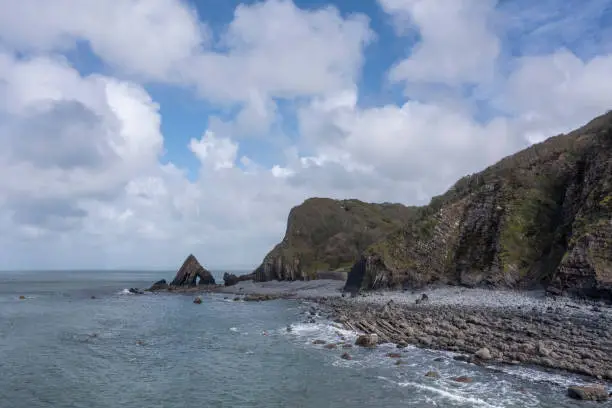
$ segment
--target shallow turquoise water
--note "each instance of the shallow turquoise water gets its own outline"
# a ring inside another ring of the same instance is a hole
[[[519,368],[498,372],[453,361],[444,354],[411,348],[402,351],[404,364],[398,366],[384,354],[393,349],[384,346],[376,350],[349,350],[354,360],[348,361],[339,358],[343,350],[328,350],[312,344],[313,339],[338,340],[338,330],[321,315],[314,323],[304,323],[309,307],[298,302],[281,300],[258,303],[234,302],[219,295],[205,295],[203,305],[193,305],[192,296],[159,294],[127,295],[121,290],[128,287],[145,287],[155,280],[170,274],[153,272],[31,272],[0,274],[0,407],[29,407],[306,407],[556,407],[585,406],[565,398],[565,386],[581,379]],[[456,384],[451,377],[467,374],[475,379],[472,384]],[[439,371],[442,379],[432,380],[422,377],[430,368]],[[340,332],[351,340],[353,333]]]

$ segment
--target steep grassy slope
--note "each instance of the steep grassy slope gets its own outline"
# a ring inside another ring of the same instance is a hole
[[[285,237],[265,258],[260,266],[255,272],[256,281],[309,279],[315,277],[317,272],[341,269],[349,270],[366,248],[409,221],[415,213],[415,208],[407,207],[397,204],[370,204],[355,200],[335,200],[324,198],[311,198],[290,211]]]
[[[595,119],[585,126],[566,135],[559,135],[504,159],[480,173],[462,178],[446,193],[433,199],[429,205],[418,210],[410,223],[367,248],[349,273],[346,288],[352,290],[421,285],[436,282],[477,286],[529,287],[540,284],[578,294],[612,299],[612,112]]]

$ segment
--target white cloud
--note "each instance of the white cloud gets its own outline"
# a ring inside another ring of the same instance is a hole
[[[163,138],[159,130],[160,120],[156,105],[140,86],[101,76],[82,77],[74,70],[61,61],[45,58],[18,61],[2,53],[1,58],[0,75],[6,85],[0,89],[0,112],[8,116],[0,129],[1,154],[0,161],[5,169],[20,175],[25,179],[3,178],[0,186],[12,193],[41,198],[64,198],[75,194],[105,194],[139,172],[144,171],[156,164],[162,149]]]
[[[214,133],[210,131],[207,131],[200,140],[191,139],[189,146],[192,151],[204,165],[209,165],[215,170],[230,168],[234,167],[238,149],[238,145],[227,138],[222,138],[216,137]]]
[[[612,83],[606,79],[612,72],[612,54],[600,55],[584,62],[568,50],[559,50],[553,54],[521,58],[517,68],[508,79],[504,93],[500,97],[500,105],[519,116],[521,121],[534,133],[532,137],[533,141],[539,141],[548,136],[565,131],[579,123],[586,122],[595,115],[603,113],[612,107]]]
[[[418,30],[421,40],[406,59],[392,69],[391,78],[406,83],[411,100],[366,108],[359,106],[359,84],[364,46],[375,38],[364,15],[343,16],[335,9],[301,10],[289,1],[274,0],[238,7],[231,23],[220,32],[221,43],[211,44],[208,29],[185,3],[173,0],[98,2],[87,0],[60,0],[52,6],[41,0],[0,1],[4,11],[0,17],[0,43],[7,49],[0,53],[0,171],[5,175],[0,180],[0,258],[10,267],[174,267],[191,251],[209,266],[254,266],[282,236],[289,209],[311,195],[422,204],[466,173],[476,171],[511,152],[551,134],[569,130],[612,106],[607,78],[612,71],[611,56],[603,54],[584,60],[567,50],[520,59],[507,77],[496,70],[500,42],[491,28],[494,2],[454,1],[380,0],[401,27]],[[196,172],[186,172],[179,163],[160,163],[164,150],[159,107],[144,88],[149,81],[189,87],[210,103],[239,110],[233,119],[210,118],[208,128],[184,148],[200,161]],[[298,107],[295,139],[273,163],[256,163],[241,137],[259,135],[263,151],[272,138],[291,139],[277,130],[283,121],[280,99]],[[82,40],[89,43],[94,53],[115,70],[105,74],[81,75],[59,54]],[[504,113],[477,121],[460,93],[438,93],[440,88],[452,87],[477,82],[489,105]]]
[[[131,0],[109,1],[85,0],[26,0],[20,1],[0,0],[0,37],[7,46],[26,51],[51,51],[75,48],[79,41],[86,41],[97,55],[109,64],[129,73],[141,75],[153,79],[165,79],[177,73],[177,66],[200,51],[200,47],[207,42],[207,30],[199,21],[194,11],[186,6],[184,2],[173,0]]]
[[[495,8],[496,0],[378,0],[384,10],[394,16],[400,32],[404,32],[409,26],[417,29],[420,35],[419,43],[412,49],[410,56],[394,66],[389,74],[391,81],[438,83],[455,86],[465,83],[479,83],[493,78],[495,61],[500,51],[500,41],[491,26],[491,17]]]

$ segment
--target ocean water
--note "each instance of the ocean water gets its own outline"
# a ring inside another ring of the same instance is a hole
[[[221,295],[205,294],[201,305],[192,304],[193,296],[172,294],[127,295],[125,287],[146,287],[152,282],[171,274],[155,272],[35,272],[15,273],[1,272],[0,280],[0,408],[71,407],[95,408],[120,407],[174,408],[195,407],[386,407],[570,407],[591,405],[570,400],[564,395],[568,384],[585,382],[582,378],[513,366],[499,371],[453,361],[449,354],[411,348],[401,350],[403,365],[384,355],[397,349],[385,345],[375,349],[328,350],[311,342],[316,339],[338,342],[340,334],[352,341],[356,335],[340,329],[320,315],[314,323],[305,323],[310,306],[297,301],[279,300],[258,303],[236,302]],[[475,380],[469,384],[456,383],[452,377],[468,375]],[[440,379],[424,378],[424,372],[437,370]],[[354,357],[350,362],[339,357],[346,350]]]

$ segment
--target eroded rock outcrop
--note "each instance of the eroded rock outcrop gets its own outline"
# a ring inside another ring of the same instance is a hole
[[[184,262],[170,285],[173,286],[186,286],[207,285],[215,285],[215,280],[210,271],[205,269],[191,253]]]
[[[607,401],[609,398],[608,392],[604,386],[600,384],[592,384],[594,385],[580,386],[570,386],[567,391],[569,397],[574,399],[588,401],[598,401],[600,402]]]
[[[167,283],[168,282],[164,279],[161,279],[153,284],[148,290],[151,291],[158,291],[167,290],[169,286]]]
[[[224,284],[226,286],[231,286],[235,285],[240,282],[249,280],[253,280],[255,276],[254,274],[250,274],[238,276],[237,275],[226,272],[223,276]]]
[[[368,247],[351,269],[345,289],[353,292],[363,289],[415,287],[436,282],[472,286],[509,287],[520,288],[541,285],[548,286],[551,293],[569,293],[612,300],[612,111],[569,134],[556,136],[504,159],[480,173],[462,178],[446,193],[433,199],[429,205],[418,209],[416,215],[400,229]]]
[[[255,272],[255,281],[316,279],[319,272],[347,272],[363,251],[370,245],[409,221],[415,213],[415,208],[396,204],[370,204],[355,200],[336,200],[324,198],[311,198],[290,211],[285,237],[264,259]]]

